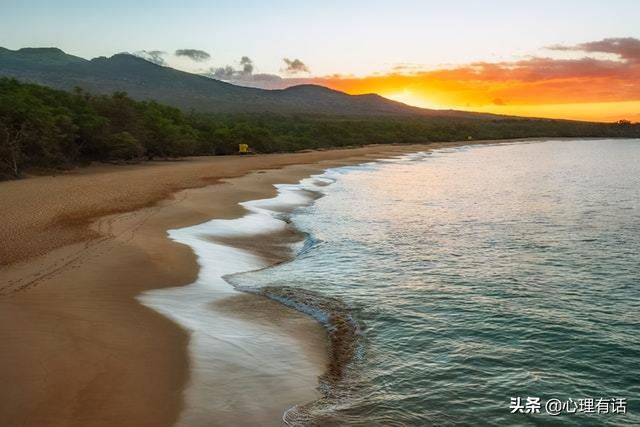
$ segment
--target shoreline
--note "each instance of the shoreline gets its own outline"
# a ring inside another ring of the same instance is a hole
[[[199,269],[191,249],[167,238],[165,230],[182,228],[215,218],[228,219],[243,217],[245,210],[238,202],[274,197],[276,183],[295,183],[302,178],[330,167],[364,162],[398,154],[471,144],[514,142],[504,141],[470,141],[407,146],[397,145],[279,155],[202,159],[193,162],[132,167],[116,171],[109,167],[58,177],[45,177],[0,184],[0,196],[15,195],[15,211],[40,203],[43,211],[61,193],[39,198],[43,190],[30,193],[39,179],[47,190],[58,187],[73,196],[105,186],[142,184],[127,195],[131,197],[150,188],[143,180],[158,178],[146,196],[133,202],[147,206],[127,211],[132,202],[119,191],[110,192],[116,202],[106,206],[80,202],[79,207],[90,206],[86,212],[67,210],[48,212],[55,220],[71,218],[71,231],[61,230],[58,222],[41,247],[42,255],[27,243],[26,253],[38,254],[1,266],[3,295],[0,299],[1,336],[5,349],[0,356],[0,379],[3,384],[16,384],[19,393],[4,387],[0,395],[0,419],[8,424],[37,425],[46,420],[49,425],[68,425],[70,421],[85,425],[152,423],[156,425],[174,425],[183,409],[183,391],[189,380],[191,364],[186,349],[190,340],[187,332],[169,319],[138,303],[136,297],[146,291],[185,285],[196,281]],[[267,307],[268,303],[244,300],[236,312],[246,316],[250,310],[263,318],[273,318],[275,312],[289,320],[280,322],[282,334],[294,337],[290,344],[299,359],[308,361],[305,382],[314,377],[327,359],[317,357],[317,351],[325,346],[324,332],[313,320],[282,305]],[[17,233],[20,239],[37,239],[39,232],[49,233],[50,222],[42,229],[42,217],[36,217],[33,229]],[[72,243],[51,249],[47,239],[64,233]],[[178,183],[166,179],[170,174],[189,177]],[[112,212],[92,222],[87,219],[97,212]],[[300,322],[306,332],[292,331],[291,324]],[[212,174],[211,166],[220,166],[223,159],[230,162]],[[13,218],[20,225],[26,222],[8,214],[9,226]],[[94,186],[80,182],[94,177]],[[313,392],[317,384],[307,385]]]
[[[191,377],[185,389],[185,406],[176,425],[183,426],[210,425],[212,419],[221,425],[281,425],[282,418],[291,408],[322,398],[316,389],[317,378],[323,375],[332,360],[327,357],[327,332],[314,321],[298,311],[284,307],[277,302],[251,293],[245,293],[231,282],[230,277],[250,271],[262,270],[295,257],[296,246],[304,241],[304,236],[279,215],[310,203],[316,198],[309,191],[298,189],[299,182],[284,189],[280,185],[274,198],[247,201],[240,203],[248,212],[236,219],[215,219],[185,228],[169,230],[170,239],[188,246],[193,250],[200,268],[197,281],[185,286],[147,291],[137,297],[141,303],[162,313],[190,332],[189,352]],[[295,181],[301,174],[286,168],[277,172],[279,179]],[[250,175],[233,181],[235,185],[250,185],[257,177]],[[214,392],[224,382],[224,394]],[[263,307],[271,307],[266,313]]]

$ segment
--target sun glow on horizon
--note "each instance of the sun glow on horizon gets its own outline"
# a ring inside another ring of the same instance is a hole
[[[376,74],[364,77],[336,76],[310,79],[312,82],[351,94],[376,93],[394,100],[422,108],[453,109],[494,113],[498,114],[596,121],[638,120],[640,116],[640,39],[628,37],[607,39],[570,46],[561,45],[548,47],[556,53],[551,57],[533,57],[513,62],[488,62],[472,63],[456,67],[401,73]]]
[[[424,97],[422,97],[412,92],[408,89],[406,89],[401,92],[387,93],[379,93],[379,95],[386,98],[391,100],[400,102],[411,106],[428,109],[447,109],[448,107],[432,101]]]
[[[602,122],[613,122],[626,119],[635,122],[640,122],[640,101],[603,102],[581,103],[565,103],[534,105],[496,105],[474,106],[464,105],[454,106],[440,104],[414,94],[409,91],[388,94],[380,93],[385,98],[419,108],[446,110],[450,109],[473,112],[479,112],[503,115],[539,118],[561,119]]]

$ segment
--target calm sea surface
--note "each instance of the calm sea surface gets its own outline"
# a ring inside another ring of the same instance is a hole
[[[467,147],[413,155],[403,159],[329,170],[325,176],[336,182],[321,189],[325,196],[289,215],[292,224],[309,235],[305,248],[293,261],[261,271],[239,275],[234,279],[244,287],[286,287],[325,296],[346,306],[357,328],[357,350],[342,381],[328,386],[327,397],[306,408],[308,420],[369,425],[640,425],[640,140],[572,140]],[[551,399],[579,402],[586,398],[627,398],[627,414],[565,414],[555,417],[545,414],[545,402]],[[540,397],[540,414],[510,413],[511,398]]]

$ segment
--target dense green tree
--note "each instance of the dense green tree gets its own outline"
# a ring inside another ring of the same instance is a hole
[[[126,131],[113,134],[109,137],[109,141],[107,145],[108,151],[107,157],[112,160],[133,160],[141,157],[144,153],[144,148],[136,138]]]
[[[352,117],[317,115],[248,114],[220,115],[185,113],[176,108],[149,101],[135,101],[122,92],[96,96],[78,89],[71,93],[8,79],[0,79],[0,177],[19,177],[25,168],[67,168],[93,161],[126,161],[198,155],[224,155],[238,153],[238,144],[248,144],[254,152],[264,153],[388,143],[424,143],[441,141],[543,137],[640,137],[640,125],[624,121],[609,124],[554,120],[509,118],[496,119],[405,116]]]

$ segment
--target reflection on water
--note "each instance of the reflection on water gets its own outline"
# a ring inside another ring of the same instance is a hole
[[[311,243],[294,261],[232,278],[243,287],[283,286],[337,299],[350,308],[361,329],[362,351],[340,392],[307,408],[316,420],[336,420],[364,425],[531,425],[558,420],[544,414],[509,414],[510,397],[539,396],[542,400],[623,397],[629,400],[627,415],[562,415],[562,425],[640,425],[640,288],[640,140],[588,140],[468,147],[329,171],[337,182],[320,190],[327,195],[291,214],[292,223],[309,235]]]

